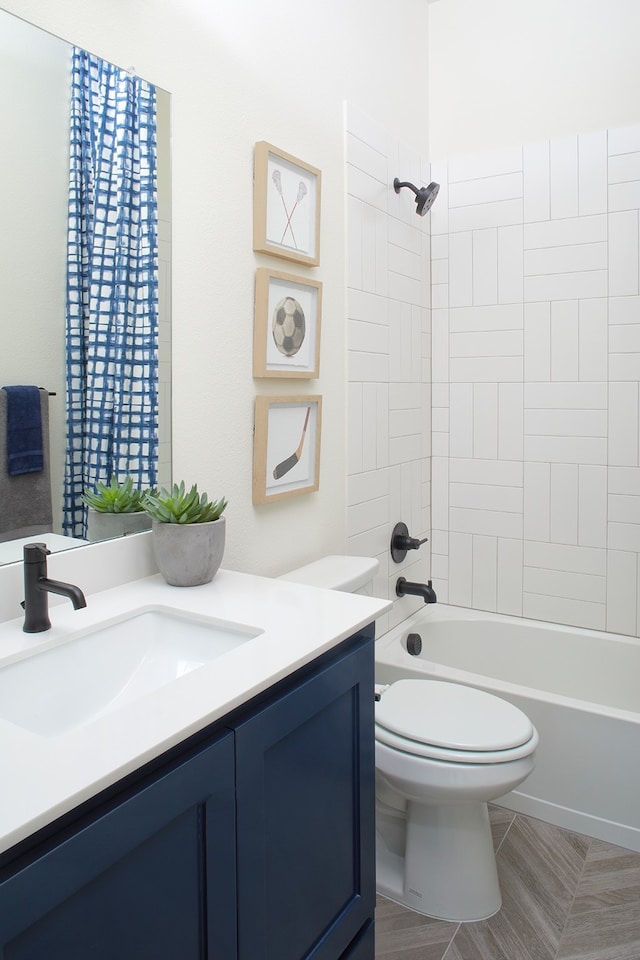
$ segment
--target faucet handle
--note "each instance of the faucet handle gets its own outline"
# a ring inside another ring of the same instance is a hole
[[[46,544],[42,542],[36,542],[24,545],[23,552],[23,558],[25,563],[40,563],[51,553]]]
[[[400,522],[395,525],[393,530],[390,548],[391,555],[394,562],[399,563],[405,559],[408,550],[417,550],[423,543],[427,542],[428,538],[421,539],[410,537],[406,523]]]

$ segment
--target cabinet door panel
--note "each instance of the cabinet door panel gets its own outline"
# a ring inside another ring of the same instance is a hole
[[[16,872],[0,886],[0,956],[5,960],[51,960],[54,956],[70,960],[163,960],[202,960],[231,960],[235,955],[234,815],[233,802],[233,734],[227,736],[184,762],[77,831],[73,835]],[[211,877],[205,878],[205,859],[202,852],[202,838],[213,852]]]
[[[239,930],[239,960],[336,960],[372,914],[375,897],[374,822],[373,644],[369,642],[319,672],[236,729],[238,848],[238,910],[246,918]]]
[[[359,936],[355,942],[347,950],[340,960],[374,960],[375,950],[374,925],[372,921]]]

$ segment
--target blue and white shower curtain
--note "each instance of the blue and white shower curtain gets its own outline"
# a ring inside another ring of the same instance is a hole
[[[72,81],[67,278],[67,435],[63,529],[69,536],[86,537],[86,509],[81,499],[84,489],[115,475],[121,480],[129,474],[140,487],[155,486],[157,469],[158,389],[157,181],[156,172],[156,99],[154,86],[76,47],[72,53]]]

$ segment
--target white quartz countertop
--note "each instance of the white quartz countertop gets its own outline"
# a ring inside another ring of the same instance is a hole
[[[0,769],[3,773],[0,800],[0,852],[5,850],[226,714],[325,652],[392,607],[389,601],[309,587],[286,581],[221,570],[210,584],[193,588],[170,588],[159,574],[87,596],[87,608],[76,611],[67,602],[50,607],[51,629],[42,634],[24,634],[22,618],[0,623],[0,668],[26,655],[49,649],[74,638],[77,634],[143,609],[161,607],[240,624],[263,631],[242,645],[171,683],[83,726],[57,736],[41,736],[0,717]]]

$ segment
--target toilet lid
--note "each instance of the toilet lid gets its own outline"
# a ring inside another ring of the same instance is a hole
[[[391,684],[376,705],[376,724],[405,739],[448,749],[476,752],[509,750],[530,741],[535,731],[528,717],[514,705],[482,690],[449,682],[426,680],[401,680]]]

